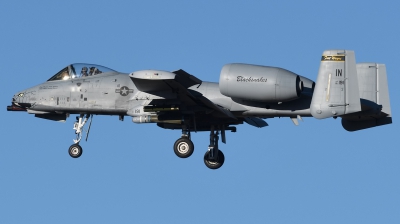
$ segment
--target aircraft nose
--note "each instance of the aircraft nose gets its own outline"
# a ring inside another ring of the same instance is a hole
[[[12,101],[10,106],[7,106],[7,111],[26,111],[26,109],[31,107],[33,105],[29,102],[27,102],[27,98],[25,97],[26,91],[20,91],[13,95],[11,102]]]
[[[23,101],[24,95],[25,95],[24,91],[19,91],[21,92],[17,92],[16,95],[15,93],[12,99],[12,102],[17,103],[22,103]]]

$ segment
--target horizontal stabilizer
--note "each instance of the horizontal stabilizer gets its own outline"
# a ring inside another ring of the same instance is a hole
[[[355,131],[364,129],[388,124],[392,123],[391,111],[387,78],[386,71],[386,67],[384,64],[368,63],[357,64],[357,69],[358,73],[360,101],[361,103],[362,111],[355,113],[342,116],[342,126],[348,131]]]
[[[383,117],[383,118],[363,120],[358,121],[356,120],[350,120],[342,118],[342,125],[345,130],[350,131],[356,131],[360,130],[374,127],[379,126],[390,124],[392,123],[392,118],[390,117]]]

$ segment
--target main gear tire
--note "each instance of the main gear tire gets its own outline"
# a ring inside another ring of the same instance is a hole
[[[224,159],[224,155],[221,150],[218,150],[218,154],[217,159],[210,159],[210,151],[207,151],[204,156],[204,162],[207,167],[211,169],[217,169],[221,167],[224,163],[225,157]]]
[[[188,138],[179,138],[175,143],[173,148],[176,155],[181,158],[187,158],[191,156],[193,154],[194,150],[194,145],[192,141]]]

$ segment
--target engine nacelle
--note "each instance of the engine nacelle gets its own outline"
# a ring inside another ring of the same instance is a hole
[[[221,71],[219,85],[220,91],[223,95],[234,98],[245,99],[254,101],[269,102],[282,102],[294,100],[299,98],[303,89],[303,83],[297,74],[281,68],[255,65],[233,63],[235,64],[228,64],[223,67]]]

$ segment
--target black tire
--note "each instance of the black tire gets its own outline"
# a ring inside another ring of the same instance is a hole
[[[81,146],[78,144],[74,144],[70,146],[68,151],[70,156],[73,158],[79,158],[82,154],[83,151]]]
[[[210,151],[207,151],[204,156],[204,162],[207,167],[211,169],[217,169],[221,167],[224,163],[225,158],[224,157],[224,153],[223,155],[222,151],[218,150],[218,155],[216,160],[210,160],[209,157]]]
[[[173,148],[176,155],[181,158],[187,158],[191,156],[193,154],[194,150],[194,145],[192,141],[190,139],[186,138],[179,138],[175,143]]]

